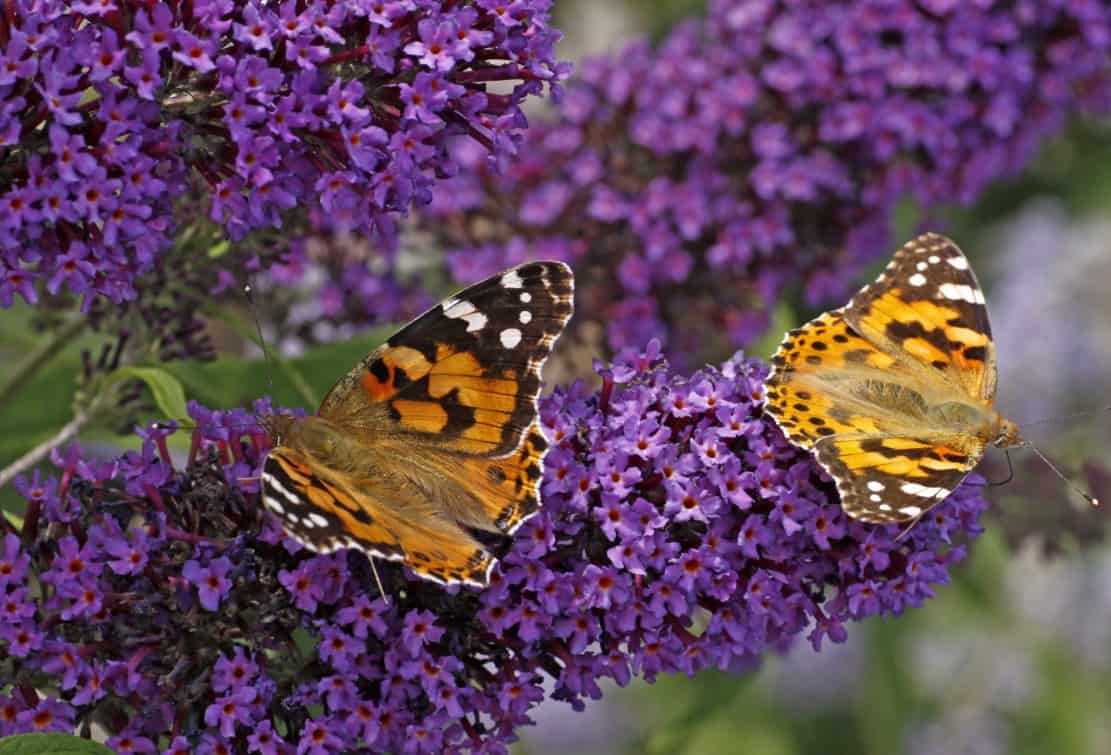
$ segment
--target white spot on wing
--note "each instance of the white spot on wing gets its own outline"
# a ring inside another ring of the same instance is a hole
[[[882,483],[877,481],[869,481],[867,484],[868,489],[875,492],[879,492],[884,490],[886,486]]]
[[[500,340],[503,347],[507,349],[513,349],[519,344],[522,338],[522,334],[520,330],[516,328],[507,328],[500,333]]]
[[[925,285],[927,281],[926,277],[920,273],[914,273],[908,280],[911,285],[918,287]]]
[[[928,259],[929,263],[934,264],[935,264],[939,263],[941,258],[939,256],[935,255],[931,255]]]
[[[878,494],[873,493],[869,497],[872,502],[876,502],[877,503],[881,501],[882,497]]]
[[[953,256],[946,259],[949,265],[958,270],[966,271],[969,267],[967,260],[962,256]]]
[[[519,320],[521,324],[527,324],[531,322],[532,316],[531,312],[524,310],[519,313]]]
[[[289,503],[295,506],[300,504],[300,500],[298,496],[286,489],[279,479],[272,475],[268,474],[264,471],[262,475],[265,490],[268,492],[272,491],[277,493]],[[265,498],[272,502],[271,507],[283,512],[284,508],[280,501],[269,496]]]
[[[916,268],[919,272],[925,271],[929,267],[928,263],[924,262],[917,263]]]
[[[312,512],[307,517],[307,521],[312,523],[313,526],[320,527],[324,527],[328,525],[328,520],[320,514],[316,512]]]
[[[511,289],[519,289],[523,287],[524,282],[516,270],[510,270],[503,274],[501,278],[501,283],[504,288]]]
[[[911,517],[918,517],[922,512],[921,507],[911,506],[900,507],[899,512]]]
[[[488,318],[482,313],[477,310],[471,302],[465,300],[459,301],[451,299],[443,303],[443,311],[445,316],[452,319],[463,319],[467,324],[467,332],[478,332],[486,325]]]
[[[948,495],[949,491],[942,487],[930,487],[911,482],[901,484],[901,491],[907,494],[930,499],[939,499]]]
[[[530,303],[532,298],[530,293],[526,291],[521,293],[519,298],[522,303]]]
[[[984,299],[981,291],[968,285],[962,284],[946,283],[939,286],[939,291],[944,298],[956,301],[964,301],[969,303],[984,304]]]

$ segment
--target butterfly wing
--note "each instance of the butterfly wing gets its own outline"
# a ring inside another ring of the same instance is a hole
[[[414,490],[398,485],[383,486],[381,480],[359,480],[315,463],[306,453],[281,445],[270,452],[262,470],[264,504],[281,519],[287,533],[313,551],[324,552],[353,547],[379,558],[406,562],[413,571],[424,578],[444,583],[461,582],[480,586],[486,584],[494,558],[455,522]],[[377,494],[387,488],[390,493],[390,501],[381,501]]]
[[[983,445],[967,445],[960,437],[920,433],[914,438],[891,436],[834,437],[820,441],[814,447],[815,457],[835,482],[844,511],[853,518],[874,523],[904,522],[918,517],[943,500],[956,488],[983,454]]]
[[[774,369],[766,382],[766,409],[795,444],[814,451],[816,458],[836,482],[846,513],[864,521],[890,522],[911,520],[947,496],[978,462],[984,451],[984,440],[960,427],[940,423],[930,407],[947,403],[989,406],[995,390],[994,354],[982,294],[961,251],[945,238],[929,233],[904,246],[876,282],[862,289],[845,308],[827,312],[787,335],[772,361]]]
[[[874,283],[863,288],[844,309],[845,318],[854,330],[886,352],[901,355],[917,363],[924,372],[930,367],[959,394],[990,406],[995,396],[997,371],[990,324],[981,287],[966,257],[954,242],[939,234],[927,233],[913,239],[896,252],[891,261]]]
[[[492,458],[503,457],[517,449],[535,421],[543,364],[572,313],[573,276],[569,268],[561,262],[536,262],[523,265],[482,281],[433,307],[394,335],[359,364],[331,389],[320,406],[319,415],[352,428],[381,432],[378,422],[383,407],[400,431],[450,450]]]
[[[392,449],[441,484],[431,492],[462,524],[510,534],[539,508],[538,488],[547,444],[536,417],[542,366],[572,313],[573,274],[562,262],[531,262],[488,278],[443,301],[399,331],[336,384],[322,402],[319,414],[369,443]]]

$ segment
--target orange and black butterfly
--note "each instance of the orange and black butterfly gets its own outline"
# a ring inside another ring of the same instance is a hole
[[[262,418],[274,444],[262,470],[262,499],[292,537],[318,553],[354,547],[374,557],[403,562],[418,576],[439,582],[484,585],[495,559],[468,530],[510,534],[539,509],[539,489],[547,444],[536,416],[542,366],[573,311],[573,275],[561,262],[535,262],[518,266],[467,288],[416,318],[360,362],[329,391],[315,416],[299,418],[275,415]]]

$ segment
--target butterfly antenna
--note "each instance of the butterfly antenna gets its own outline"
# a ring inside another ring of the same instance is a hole
[[[375,563],[375,557],[368,554],[368,558],[373,575],[383,601],[388,605],[389,603],[389,598],[383,587],[379,574],[377,571]]]
[[[1034,445],[1027,440],[1024,445],[1032,450],[1059,478],[1088,502],[1092,506],[1099,506],[1099,500],[1085,491],[1076,483],[1068,478]]]
[[[1084,410],[1072,413],[1066,415],[1044,418],[1028,422],[1022,422],[1021,425],[1024,428],[1036,425],[1085,417],[1089,417],[1092,413],[1092,410]],[[1111,406],[1105,406],[1095,411],[1107,412],[1111,410]]]

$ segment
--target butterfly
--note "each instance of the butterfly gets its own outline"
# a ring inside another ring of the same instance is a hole
[[[472,534],[472,530],[510,535],[540,509],[539,490],[547,442],[540,428],[537,408],[542,366],[573,312],[573,274],[562,262],[530,262],[490,277],[445,300],[408,324],[368,355],[330,389],[315,416],[270,415],[260,419],[274,444],[261,469],[261,502],[280,519],[288,534],[311,550],[323,553],[351,547],[378,558],[404,562],[417,576],[438,582],[484,586],[496,559]]]
[[[1024,445],[1017,425],[994,410],[997,377],[996,358],[985,300],[969,261],[953,241],[932,232],[905,243],[875,282],[861,289],[844,307],[829,311],[787,334],[772,360],[772,370],[765,382],[765,409],[794,444],[810,451],[835,482],[845,512],[856,519],[879,524],[915,520],[949,495],[980,460],[989,444],[1002,448]]]

